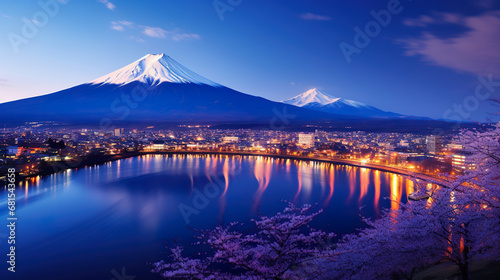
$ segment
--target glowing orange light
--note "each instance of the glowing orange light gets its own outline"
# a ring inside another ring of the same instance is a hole
[[[379,211],[379,204],[381,188],[381,184],[380,171],[376,170],[374,172],[375,196],[374,197],[374,207],[378,214]]]

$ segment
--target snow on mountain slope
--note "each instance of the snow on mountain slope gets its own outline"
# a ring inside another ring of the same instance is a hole
[[[372,106],[359,102],[347,99],[333,97],[326,94],[315,88],[307,91],[292,98],[282,101],[284,103],[314,110],[326,112],[330,113],[350,115],[369,117],[398,117],[403,115],[390,112],[386,112]]]
[[[222,86],[212,81],[201,76],[185,67],[170,57],[164,54],[149,54],[130,64],[107,75],[101,77],[90,82],[90,84],[109,84],[124,85],[133,82],[141,82],[153,85],[157,85],[163,82],[176,83],[183,83],[204,84],[216,87]]]
[[[301,107],[311,103],[318,103],[318,105],[328,105],[328,104],[332,105],[335,103],[339,106],[343,106],[347,105],[359,108],[361,107],[370,108],[371,106],[356,101],[340,98],[330,96],[324,93],[316,88],[313,88],[292,98],[282,101],[284,103]]]
[[[307,104],[315,102],[324,105],[335,101],[337,98],[332,97],[325,94],[319,90],[315,88],[314,88],[307,91],[287,100],[281,101],[284,103],[301,107]]]

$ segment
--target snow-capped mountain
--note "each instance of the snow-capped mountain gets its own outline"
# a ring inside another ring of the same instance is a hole
[[[149,54],[136,61],[107,75],[101,77],[90,82],[92,84],[106,84],[125,85],[134,82],[140,82],[152,85],[157,85],[163,82],[176,83],[184,83],[203,84],[217,87],[222,86],[214,82],[201,76],[185,67],[170,57],[164,54]]]
[[[395,117],[401,117],[404,115],[384,111],[372,106],[360,102],[347,99],[330,96],[315,88],[313,88],[294,97],[283,101],[283,103],[319,111],[337,114],[349,115],[367,117],[378,117],[382,118]]]
[[[283,101],[284,103],[301,107],[307,104],[312,103],[318,103],[322,105],[324,105],[335,101],[335,98],[329,96],[320,91],[319,89],[314,88],[307,91],[287,100]]]
[[[280,126],[284,120],[279,119],[276,112],[292,116],[294,119],[286,120],[287,124],[311,121],[311,122],[341,120],[348,117],[326,113],[319,114],[315,111],[268,100],[264,98],[245,94],[223,86],[199,75],[164,54],[150,54],[116,71],[90,82],[50,94],[0,104],[0,123],[16,121],[18,123],[29,121],[54,121],[66,123],[84,123],[98,126],[105,122],[115,125],[125,123],[200,123],[259,123],[269,127],[271,122],[276,126]]]
[[[308,127],[312,124],[329,129],[345,129],[347,124],[350,129],[381,131],[403,130],[419,128],[427,130],[437,127],[449,127],[455,124],[428,120],[386,117],[388,113],[358,102],[329,96],[315,89],[286,101],[286,104],[239,92],[209,80],[183,66],[171,58],[163,54],[146,56],[116,71],[90,82],[49,94],[0,104],[0,124],[11,126],[23,125],[27,122],[50,122],[75,126],[95,127],[108,131],[114,127],[175,126],[182,124],[207,124],[231,127],[256,127],[266,129],[295,129],[299,127]],[[380,116],[386,113],[384,121]]]

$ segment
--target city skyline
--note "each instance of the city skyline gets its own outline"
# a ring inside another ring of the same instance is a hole
[[[1,39],[8,48],[3,48],[0,53],[5,66],[0,71],[1,102],[46,94],[87,82],[113,71],[148,53],[166,53],[196,72],[216,82],[242,92],[276,101],[287,99],[311,88],[318,88],[333,96],[356,100],[392,112],[442,119],[447,111],[451,118],[459,116],[464,120],[484,121],[488,118],[494,119],[495,108],[488,101],[480,100],[477,109],[474,98],[476,87],[481,84],[480,75],[486,80],[497,81],[498,72],[498,52],[494,51],[498,32],[498,3],[494,1],[481,1],[456,5],[446,2],[429,4],[404,1],[378,1],[357,9],[359,2],[345,3],[298,2],[294,3],[234,2],[232,7],[221,1],[169,3],[151,1],[149,5],[95,1],[82,3],[59,1],[57,7],[44,25],[43,7],[36,2],[20,3],[2,2],[1,31],[8,35]],[[380,32],[374,32],[367,45],[360,48],[355,44],[356,28],[364,29],[378,18],[373,14],[379,14]],[[23,26],[35,26],[36,31],[31,39],[22,34]],[[459,114],[456,105],[473,109]],[[441,48],[446,45],[449,56],[444,55]],[[390,20],[382,19],[390,9]],[[190,13],[174,13],[177,9]],[[339,10],[349,10],[348,16]],[[356,52],[344,55],[353,49],[357,48]],[[93,21],[87,20],[91,12]],[[494,92],[490,97],[494,98],[498,93]]]

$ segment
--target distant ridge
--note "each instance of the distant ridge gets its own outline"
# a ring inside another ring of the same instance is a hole
[[[315,88],[313,88],[302,93],[292,98],[282,101],[283,103],[293,105],[318,111],[324,112],[362,117],[389,118],[396,118],[407,117],[400,114],[384,111],[372,106],[360,102],[347,99],[330,96]]]

